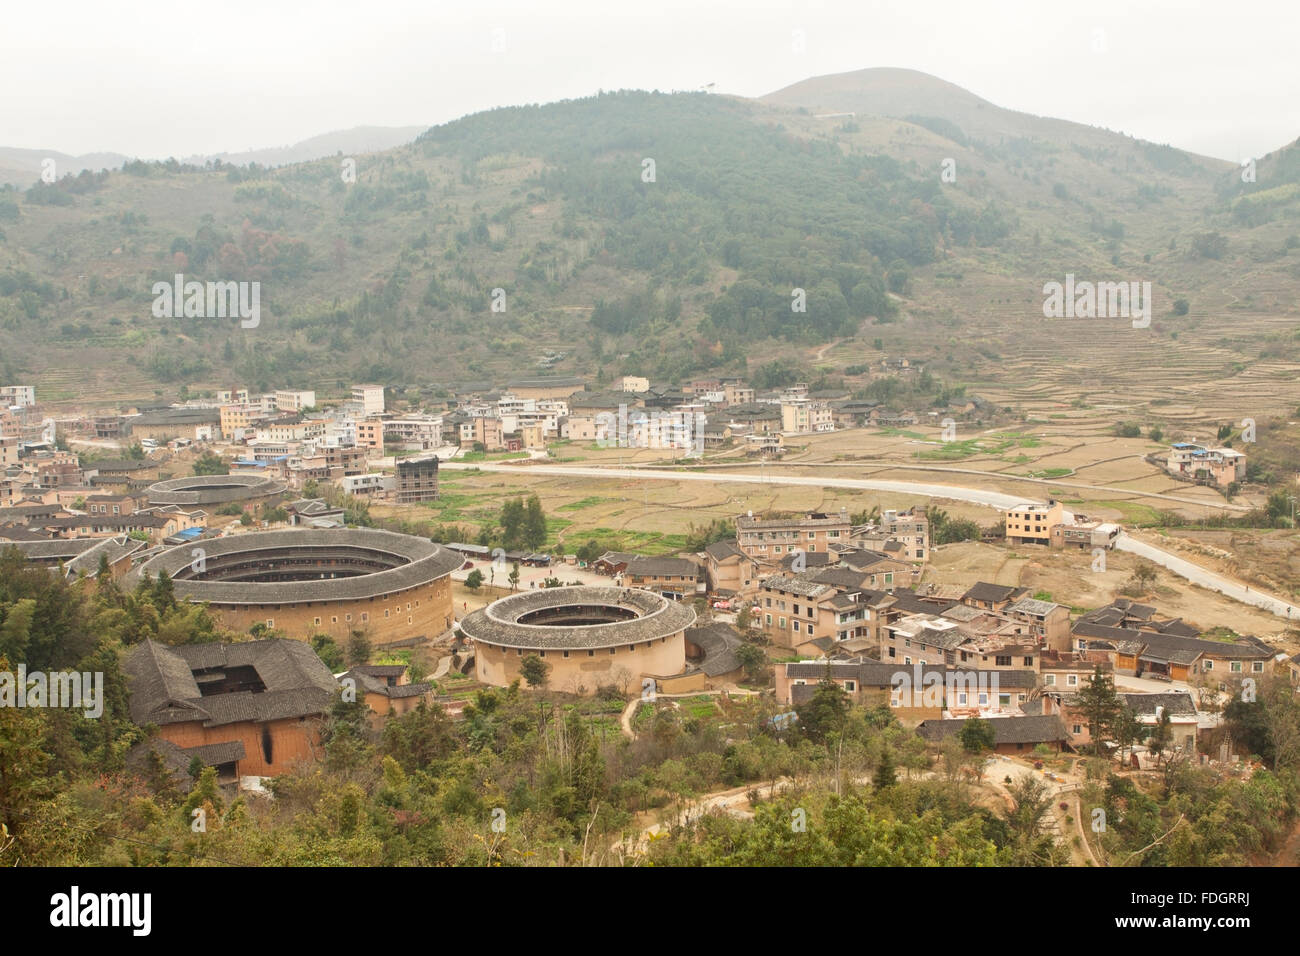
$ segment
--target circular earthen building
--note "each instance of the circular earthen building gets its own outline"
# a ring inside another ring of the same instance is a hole
[[[262,475],[248,474],[230,475],[196,475],[159,481],[149,486],[145,493],[150,505],[211,505],[264,498],[285,493],[286,487],[284,483]]]
[[[323,632],[341,640],[355,630],[364,631],[375,645],[440,636],[453,629],[450,573],[464,561],[459,555],[424,538],[373,529],[290,529],[202,539],[163,551],[133,570],[128,583],[166,571],[173,580],[175,596],[194,602],[206,602],[226,627],[246,632],[259,622],[297,639]]]
[[[550,664],[549,688],[577,694],[594,694],[599,686],[612,684],[625,691],[642,687],[647,678],[657,680],[678,675],[686,668],[684,631],[695,623],[695,613],[690,607],[645,590],[613,587],[569,586],[510,595],[468,615],[461,623],[462,634],[474,641],[477,676],[482,682],[505,687],[520,676],[520,665],[526,656],[536,654]]]

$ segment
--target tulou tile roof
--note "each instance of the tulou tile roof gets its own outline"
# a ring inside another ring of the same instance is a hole
[[[353,576],[278,582],[228,581],[190,576],[196,558],[190,545],[181,545],[161,552],[133,570],[127,580],[130,587],[145,574],[156,576],[165,569],[173,579],[176,596],[193,601],[225,605],[268,605],[351,600],[379,597],[425,584],[460,568],[464,558],[447,548],[423,538],[373,529],[293,529],[252,533],[206,540],[203,544],[204,557],[210,572],[225,556],[260,559],[291,558],[315,551],[335,558],[362,557],[381,559],[394,566]]]
[[[695,623],[695,611],[689,607],[646,590],[582,585],[538,590],[508,596],[468,615],[461,623],[462,633],[477,642],[503,647],[526,649],[589,649],[615,647],[656,640],[678,634]],[[522,623],[519,619],[538,611],[564,607],[585,608],[596,614],[602,608],[621,609],[621,613],[632,612],[635,617],[595,624],[568,626]]]

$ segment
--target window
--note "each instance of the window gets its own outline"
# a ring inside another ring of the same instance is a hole
[[[1010,694],[999,694],[999,707],[1009,707],[1011,702]]]
[[[772,624],[773,618],[771,614],[765,614],[765,624],[769,626]]]
[[[317,618],[314,618],[314,625],[316,626],[320,626],[321,624],[321,620],[323,620],[319,617],[315,617]]]
[[[988,703],[988,694],[982,691],[978,696],[978,702],[980,706],[986,706]]]
[[[1242,671],[1242,665],[1240,661],[1232,661],[1230,665],[1230,670],[1234,673],[1238,673]]]
[[[911,665],[913,660],[909,657],[905,657],[904,660],[905,665]]]
[[[337,616],[332,616],[331,621],[333,624],[337,624],[338,620]]]
[[[846,680],[844,683],[844,690],[851,693],[856,691],[856,682],[853,680]]]
[[[1044,684],[1047,686],[1056,686],[1056,674],[1045,674],[1044,677]]]
[[[610,655],[614,655],[616,652],[616,648],[611,647],[609,650]]]
[[[957,694],[958,702],[959,706],[963,706],[967,704],[967,700],[968,696],[966,692],[960,692]]]
[[[1074,735],[1080,735],[1082,732],[1082,725],[1073,724],[1071,733]]]
[[[995,658],[995,665],[1001,667],[1007,667],[1011,666],[1011,655],[997,655]]]
[[[564,659],[568,659],[571,653],[567,650],[562,651],[562,655]]]
[[[347,622],[351,622],[352,620],[352,615],[349,613],[345,615],[345,621]]]
[[[793,628],[794,632],[799,633],[801,630],[801,625],[799,621],[795,620],[793,623]]]
[[[1077,686],[1078,682],[1078,675],[1074,674],[1069,674],[1071,675],[1067,675],[1067,686]]]
[[[892,647],[888,647],[888,658],[895,658],[896,654],[895,653],[895,649]]]
[[[1209,671],[1213,670],[1213,660],[1204,660],[1204,670]]]
[[[1025,656],[1023,659],[1023,665],[1027,667],[1033,667],[1034,658],[1031,656]]]
[[[787,621],[785,617],[778,617],[778,625],[781,629],[785,629],[787,625]]]
[[[274,623],[273,619],[267,619],[266,624],[267,628],[274,628]]]
[[[1252,663],[1252,671],[1258,673],[1263,672],[1263,662],[1256,661]]]
[[[363,612],[360,617],[362,622],[368,622],[368,612]]]

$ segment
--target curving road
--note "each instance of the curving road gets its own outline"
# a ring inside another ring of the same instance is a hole
[[[1115,545],[1116,549],[1128,552],[1144,558],[1164,567],[1194,584],[1219,592],[1240,602],[1255,606],[1289,620],[1300,622],[1300,607],[1282,600],[1249,588],[1208,569],[1149,544],[1133,538],[1122,531]]]
[[[530,464],[526,465],[474,464],[447,462],[439,467],[448,470],[473,470],[572,477],[615,478],[642,480],[690,481],[774,484],[813,487],[830,487],[911,494],[969,502],[1003,510],[1025,503],[1026,497],[956,486],[905,481],[733,473],[706,471],[670,471],[648,468],[617,468]]]
[[[551,465],[468,464],[448,462],[441,465],[442,469],[535,474],[567,477],[619,478],[637,480],[691,481],[773,484],[813,487],[830,487],[909,494],[968,502],[1003,510],[1022,504],[1027,499],[997,492],[958,486],[905,481],[733,473],[712,471],[670,471],[648,468],[615,468]],[[1212,571],[1121,532],[1115,548],[1146,558],[1193,583],[1270,612],[1285,619],[1300,622],[1300,607],[1248,588]]]

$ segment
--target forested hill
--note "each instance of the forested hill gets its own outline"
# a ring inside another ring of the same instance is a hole
[[[865,352],[917,339],[927,316],[951,321],[954,282],[964,309],[1003,308],[1005,289],[1034,292],[1057,273],[1140,261],[1171,292],[1227,289],[1229,273],[1184,252],[1199,232],[1265,236],[1270,250],[1290,198],[1265,196],[1265,213],[1243,220],[1233,167],[1092,129],[1088,145],[1035,136],[1021,125],[1001,138],[973,137],[944,115],[824,117],[811,108],[689,93],[615,92],[560,103],[493,110],[433,128],[408,147],[276,168],[130,162],[121,169],[0,192],[0,376],[45,384],[45,398],[139,397],[230,382],[325,387],[360,378],[422,384],[532,372],[543,354],[566,352],[556,372],[597,376],[603,370],[673,377],[696,372],[737,373],[794,351],[797,358],[830,341],[861,341]],[[181,272],[190,281],[261,281],[261,323],[242,329],[238,320],[154,318],[152,286]],[[941,115],[942,99],[924,105]]]

